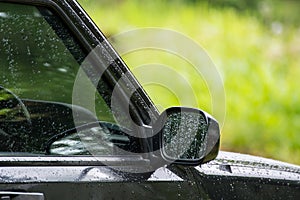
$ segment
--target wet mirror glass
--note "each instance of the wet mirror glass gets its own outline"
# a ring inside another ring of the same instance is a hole
[[[164,126],[162,130],[162,138],[163,152],[165,156],[172,160],[176,160],[180,159],[187,160],[199,159],[203,158],[206,150],[206,141],[208,129],[208,125],[205,116],[202,112],[193,110],[180,110],[176,112],[167,112],[166,120]]]

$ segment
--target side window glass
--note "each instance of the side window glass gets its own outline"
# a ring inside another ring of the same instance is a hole
[[[43,155],[45,152],[45,147],[54,137],[70,130],[76,130],[73,117],[74,110],[90,118],[88,122],[100,120],[108,122],[112,124],[116,123],[113,115],[109,107],[98,92],[96,92],[96,116],[87,108],[72,104],[72,92],[77,73],[83,61],[87,54],[80,45],[76,38],[71,35],[70,31],[62,21],[55,13],[45,8],[33,6],[8,3],[0,3],[0,91],[0,153],[4,155],[8,153],[26,153]],[[60,155],[70,155],[61,150]],[[127,141],[125,137],[129,138],[123,134],[123,141]],[[82,126],[87,122],[82,121]],[[111,154],[112,151],[105,151]],[[70,140],[69,136],[65,140]]]

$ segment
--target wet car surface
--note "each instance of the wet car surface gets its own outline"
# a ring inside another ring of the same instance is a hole
[[[71,0],[0,0],[0,56],[1,60],[0,91],[0,198],[5,199],[186,199],[300,199],[300,167],[278,161],[240,154],[219,151],[220,134],[217,121],[205,112],[194,108],[173,107],[162,113],[158,112],[151,101],[123,62],[98,29],[77,3]]]

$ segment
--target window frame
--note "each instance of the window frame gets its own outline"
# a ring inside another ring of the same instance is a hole
[[[141,105],[146,105],[147,109],[141,107],[138,102],[133,100],[132,97],[128,97],[131,91],[122,92],[122,97],[131,103],[129,109],[132,109],[139,124],[140,122],[140,128],[136,130],[142,137],[146,137],[149,132],[151,126],[145,125],[146,118],[143,114],[149,115],[155,120],[159,115],[157,110],[147,95],[131,73],[125,64],[104,36],[76,1],[70,0],[0,0],[0,2],[12,3],[35,6],[45,7],[49,9],[60,18],[70,30],[72,35],[78,40],[83,48],[82,50],[88,54],[91,51],[99,44],[104,42],[106,53],[115,58],[114,66],[129,75],[129,84],[133,84],[131,89],[138,88],[137,95]],[[63,156],[50,156],[44,155],[40,157],[38,155],[28,156],[6,156],[0,157],[0,162],[2,166],[16,166],[55,165],[103,165],[100,160],[106,161],[105,164],[110,163],[113,165],[124,165],[124,160],[130,162],[137,162],[148,163],[146,157],[149,157],[148,153],[144,154],[142,154],[119,156],[115,155],[111,156],[98,156],[97,158],[90,156],[71,156],[67,157]],[[122,74],[117,71],[112,71],[110,69],[104,74],[104,78],[108,80],[108,85],[113,88]],[[149,144],[150,140],[145,139],[141,139],[141,145],[144,152],[151,152],[152,146]]]

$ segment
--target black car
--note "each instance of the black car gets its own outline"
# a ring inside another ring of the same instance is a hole
[[[140,85],[100,31],[75,0],[0,0],[0,137],[0,199],[194,199],[300,199],[300,167],[282,162],[246,155],[219,151],[220,136],[218,122],[206,112],[197,109],[184,107],[172,107],[160,114]]]

